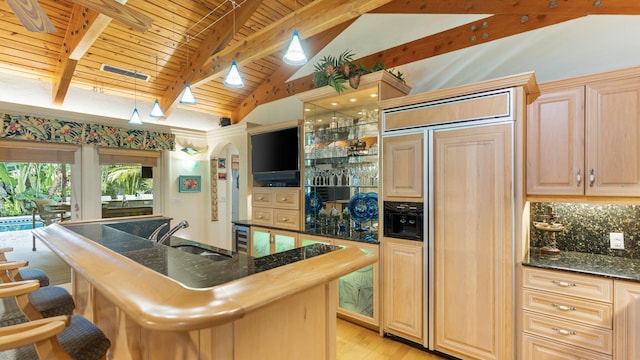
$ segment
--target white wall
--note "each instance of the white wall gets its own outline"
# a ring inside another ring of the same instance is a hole
[[[227,180],[211,179],[218,182],[218,221],[211,221],[211,209],[209,208],[205,214],[207,218],[206,233],[208,237],[203,242],[226,249],[232,249],[232,237],[231,210],[232,202],[231,189],[233,182],[231,175],[231,155],[239,155],[239,178],[240,182],[239,197],[239,214],[240,220],[249,218],[247,211],[247,205],[249,200],[247,196],[248,180],[248,148],[247,121],[240,124],[234,124],[208,133],[207,138],[210,150],[208,156],[210,158],[225,158],[227,162]],[[207,205],[211,204],[209,196],[206,200]]]
[[[162,205],[154,207],[157,212],[174,219],[170,225],[174,226],[182,220],[187,220],[189,227],[178,231],[175,235],[183,238],[201,242],[206,236],[206,213],[208,213],[208,201],[210,197],[209,186],[209,164],[207,156],[207,146],[204,133],[193,131],[174,131],[176,138],[176,151],[168,152],[162,159],[163,172],[158,175],[161,184],[161,193]],[[178,178],[182,175],[201,175],[201,192],[179,192]],[[192,156],[180,150],[185,147],[193,147],[203,152]]]

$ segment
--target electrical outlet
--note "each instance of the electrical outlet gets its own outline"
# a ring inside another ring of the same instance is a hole
[[[614,232],[610,233],[610,248],[613,249],[624,249],[624,237],[623,233],[612,233]]]

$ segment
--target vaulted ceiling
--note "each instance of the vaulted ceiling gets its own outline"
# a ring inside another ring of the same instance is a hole
[[[231,117],[233,123],[239,122],[257,106],[313,88],[311,76],[307,75],[290,80],[299,68],[282,63],[282,55],[294,29],[299,30],[308,58],[319,52],[363,14],[479,14],[472,22],[453,25],[435,33],[363,57],[355,61],[371,66],[378,60],[388,67],[395,67],[561,23],[588,15],[625,14],[640,15],[640,2],[620,0],[565,1],[441,0],[234,0],[121,0],[119,4],[114,0],[6,0],[0,3],[0,38],[2,49],[0,56],[0,71],[49,82],[52,86],[51,104],[63,104],[70,88],[75,87],[151,101],[158,97],[166,116],[170,117],[178,105],[178,99],[186,83],[190,84],[198,103],[188,108],[201,112]],[[39,3],[45,13],[30,20],[33,28],[41,28],[49,18],[57,31],[29,32],[18,19],[26,21],[28,14],[13,10],[8,4],[28,6]],[[222,82],[233,59],[238,63],[245,85],[242,89],[227,88]],[[101,70],[103,64],[150,76],[147,82]]]

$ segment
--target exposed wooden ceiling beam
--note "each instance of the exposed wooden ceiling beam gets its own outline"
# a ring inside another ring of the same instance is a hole
[[[149,17],[135,10],[130,8],[115,0],[72,0],[75,2],[100,13],[106,15],[136,31],[143,32],[147,31],[151,26],[153,20]]]
[[[624,0],[601,0],[585,1],[563,0],[537,0],[517,1],[497,0],[493,1],[481,0],[461,0],[457,1],[445,0],[394,0],[388,4],[372,11],[372,13],[440,14],[510,14],[514,15],[523,14],[553,14],[557,15],[596,14],[623,14],[635,15],[640,14],[640,2]]]
[[[219,51],[229,44],[234,35],[234,21],[237,28],[243,25],[254,13],[258,7],[262,4],[263,0],[246,1],[241,7],[235,9],[235,14],[233,16],[226,16],[219,21],[213,26],[203,35],[203,39],[199,46],[189,58],[187,63],[178,76],[173,82],[165,91],[159,102],[166,118],[171,114],[178,102],[185,85],[194,83],[200,69],[210,63],[211,56]],[[187,44],[184,46],[189,46],[187,38]]]
[[[82,58],[97,39],[110,23],[112,19],[105,15],[76,3],[73,8],[61,48],[55,73],[52,82],[52,103],[58,105],[63,103],[69,88],[78,61]],[[122,4],[126,3],[126,0],[121,0]]]
[[[298,67],[287,65],[283,63],[267,80],[260,85],[246,98],[241,103],[232,116],[232,123],[238,123],[248,114],[259,105],[275,100],[279,95],[289,96],[293,95],[288,88],[283,86],[287,81],[298,69]],[[303,41],[303,45],[308,59],[314,56],[350,25],[356,20],[352,19],[330,29]],[[313,86],[313,81],[309,81],[305,84],[310,90]]]
[[[26,1],[22,0],[6,0],[6,2],[12,10],[15,15],[27,30],[33,32],[41,32],[46,33],[54,32],[58,31],[37,0]]]
[[[390,69],[391,68],[484,43],[574,19],[584,15],[539,15],[525,20],[524,15],[495,15],[460,26],[388,49],[354,60],[355,63],[361,63],[368,67],[372,67],[378,60]],[[310,89],[309,84],[313,84],[313,74],[284,83],[274,90],[271,95],[264,103],[285,98]]]
[[[354,0],[350,1],[338,0],[317,0],[296,11],[294,19],[294,12],[288,15],[266,27],[260,31],[249,36],[236,46],[226,48],[211,57],[200,70],[191,86],[195,86],[226,74],[234,59],[241,68],[242,65],[276,52],[282,50],[290,39],[294,27],[298,29],[302,39],[306,39],[359,16],[389,2],[391,0]]]

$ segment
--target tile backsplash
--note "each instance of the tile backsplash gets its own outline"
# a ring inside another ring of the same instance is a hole
[[[555,234],[558,249],[562,250],[634,258],[640,259],[640,205],[585,204],[567,203],[554,203],[543,202],[539,203],[531,203],[531,247],[541,247],[545,245],[544,238],[544,232],[534,228],[533,221],[542,221],[550,206],[555,217],[554,222],[562,224],[565,229]],[[620,232],[624,234],[624,250],[610,250],[609,232]]]

